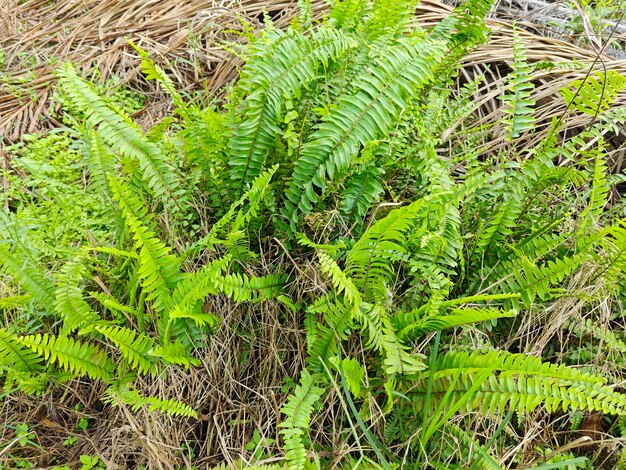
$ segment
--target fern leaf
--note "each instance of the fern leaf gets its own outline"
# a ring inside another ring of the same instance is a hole
[[[191,366],[196,366],[200,364],[200,361],[192,357],[188,348],[178,340],[172,343],[167,343],[161,346],[155,347],[152,353],[155,357],[158,357],[171,364],[181,365],[187,368]]]
[[[354,175],[347,181],[345,189],[341,194],[341,210],[348,220],[360,222],[366,214],[371,205],[377,200],[383,191],[383,189],[377,177],[380,173],[380,170],[376,168],[368,168]]]
[[[372,225],[355,244],[348,254],[346,264],[346,274],[358,288],[367,293],[369,298],[381,299],[385,298],[385,284],[391,280],[393,273],[392,259],[395,254],[402,254],[406,251],[402,243],[405,235],[412,227],[423,202],[419,200],[409,205],[395,209],[384,218]]]
[[[326,188],[328,180],[333,180],[335,176],[345,173],[363,145],[374,139],[387,133],[396,122],[401,110],[407,108],[411,100],[418,97],[421,90],[434,79],[433,71],[445,53],[445,45],[442,41],[407,39],[402,39],[395,45],[382,52],[380,57],[373,62],[367,72],[357,79],[353,85],[355,92],[338,98],[336,108],[326,116],[303,147],[295,164],[292,179],[287,190],[286,215],[295,224],[298,219],[298,212],[309,213]]]
[[[86,375],[93,379],[100,379],[107,380],[111,378],[114,370],[114,365],[104,351],[93,345],[85,343],[80,343],[69,337],[57,337],[47,334],[35,334],[37,335],[22,336],[16,339],[22,344],[30,348],[38,354],[43,356],[47,360],[57,362],[63,369],[75,374]]]
[[[400,315],[396,317],[398,328],[401,328],[397,334],[402,338],[413,338],[426,333],[469,324],[482,322],[501,318],[514,317],[516,314],[512,311],[504,311],[492,309],[470,308],[457,309],[453,308],[444,314],[438,315],[428,316],[406,325],[406,319]],[[408,314],[409,319],[412,314]]]
[[[286,33],[277,33],[277,37],[269,44],[265,44],[248,60],[238,87],[247,95],[238,113],[244,118],[235,124],[231,140],[231,177],[239,187],[240,196],[246,185],[259,175],[267,156],[280,132],[278,125],[285,103],[293,98],[301,88],[318,76],[318,67],[323,66],[343,55],[350,49],[356,46],[354,41],[339,31],[324,27],[310,40],[293,30]]]
[[[51,281],[47,279],[42,270],[31,261],[30,257],[18,257],[18,254],[12,252],[4,245],[0,245],[0,262],[4,268],[22,288],[26,290],[39,305],[52,311],[55,304],[54,287]]]
[[[64,331],[71,332],[79,328],[88,327],[98,320],[99,316],[84,299],[83,292],[78,285],[84,274],[84,267],[80,262],[70,261],[62,270],[61,282],[55,291],[56,299],[55,306],[57,311],[63,319],[64,323]]]
[[[284,421],[278,425],[282,428],[280,432],[284,439],[285,456],[290,468],[296,470],[303,470],[307,459],[307,453],[303,441],[303,437],[309,426],[310,417],[313,411],[313,406],[320,398],[325,390],[315,385],[316,376],[312,376],[306,369],[302,369],[300,383],[289,397],[287,402],[280,411],[287,417]]]
[[[161,311],[170,305],[173,288],[180,279],[180,262],[176,257],[170,254],[170,248],[158,239],[152,231],[144,225],[145,211],[140,200],[131,194],[119,181],[111,179],[111,183],[115,200],[117,201],[126,223],[133,234],[139,254],[138,263],[139,261],[138,273],[143,288],[148,295],[145,299],[153,301],[154,308]]]
[[[187,404],[177,400],[171,399],[163,399],[156,397],[145,396],[136,390],[132,390],[127,387],[121,386],[108,387],[103,397],[105,402],[117,406],[121,403],[131,406],[132,411],[136,412],[144,407],[150,412],[156,411],[178,417],[189,417],[198,418],[197,412]]]
[[[387,34],[393,36],[401,32],[406,25],[409,19],[411,14],[414,14],[417,1],[413,0],[375,0],[372,6],[371,15],[365,26],[369,39],[372,40],[382,35]]]
[[[532,81],[531,68],[526,59],[523,43],[520,39],[518,29],[513,29],[513,69],[507,78],[508,82],[509,94],[505,94],[502,98],[505,105],[504,112],[508,116],[505,120],[505,124],[508,134],[508,141],[517,138],[524,132],[534,129],[534,123],[533,110],[535,102],[530,99],[531,91],[534,87]]]
[[[618,95],[626,86],[626,77],[617,71],[610,70],[606,73],[598,72],[594,75],[589,76],[584,79],[574,81],[567,87],[562,88],[560,92],[568,106],[573,107],[580,112],[595,117],[601,115],[604,111],[608,110]]]
[[[98,126],[98,134],[112,149],[128,158],[137,160],[142,171],[144,179],[157,197],[164,197],[164,201],[174,202],[179,185],[174,168],[156,145],[147,139],[136,124],[101,98],[94,90],[92,86],[81,79],[71,64],[64,64],[57,72],[60,78],[59,83],[63,90],[77,107],[86,114],[89,124],[94,127]]]
[[[541,360],[530,356],[499,351],[487,353],[476,351],[472,353],[460,352],[451,352],[439,357],[433,369],[426,375],[431,377],[432,385],[432,396],[437,399],[447,396],[450,402],[443,406],[452,406],[454,401],[473,387],[475,377],[490,373],[464,405],[464,409],[482,409],[483,413],[502,412],[507,405],[519,411],[531,411],[543,403],[549,413],[561,409],[600,411],[606,413],[622,415],[626,414],[626,397],[606,385],[606,379],[564,366],[541,362]],[[423,400],[426,386],[424,381],[415,397],[418,403]]]
[[[178,92],[173,82],[167,74],[151,59],[149,54],[131,41],[128,40],[129,43],[141,58],[141,69],[147,79],[157,81],[163,88],[167,94],[171,97],[176,108],[179,113],[185,113],[186,111],[187,105]]]
[[[287,276],[277,274],[259,277],[248,277],[238,273],[223,276],[217,280],[219,290],[237,302],[250,301],[256,302],[273,299],[280,294],[287,280]]]
[[[130,366],[134,369],[141,373],[146,373],[154,367],[152,352],[155,346],[154,341],[149,337],[141,333],[123,327],[112,325],[98,325],[94,328],[105,337],[116,345]]]
[[[40,364],[41,358],[29,348],[25,348],[19,342],[18,338],[5,329],[0,327],[0,368],[8,368],[15,371],[29,372],[42,369]]]

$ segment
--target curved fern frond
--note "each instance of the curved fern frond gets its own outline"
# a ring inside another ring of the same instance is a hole
[[[176,284],[172,298],[172,306],[168,313],[167,317],[172,317],[183,318],[184,313],[193,310],[198,301],[203,300],[207,295],[219,292],[219,279],[222,275],[223,271],[227,268],[230,261],[230,257],[224,257],[213,261],[206,265],[199,271],[188,274]]]
[[[584,79],[574,81],[567,87],[562,88],[560,92],[568,106],[573,107],[578,111],[595,117],[600,115],[605,111],[609,109],[617,96],[626,86],[626,77],[617,71],[611,70],[606,73],[596,72],[595,75],[589,76]]]
[[[371,205],[379,198],[383,191],[383,188],[378,179],[381,172],[379,168],[371,167],[357,173],[350,178],[346,183],[345,189],[341,194],[341,209],[343,214],[351,221],[361,222]]]
[[[142,395],[138,390],[132,390],[125,386],[112,386],[106,390],[103,397],[103,401],[112,405],[117,406],[121,403],[131,406],[132,411],[136,412],[144,407],[150,412],[156,411],[178,417],[187,417],[198,418],[197,412],[187,404],[177,400],[171,399],[163,399],[156,397],[149,397]]]
[[[146,373],[154,367],[152,352],[155,347],[153,339],[141,333],[120,326],[112,325],[96,325],[95,329],[110,341],[116,345],[124,358],[132,368],[141,373]]]
[[[361,302],[362,297],[360,292],[354,284],[351,277],[346,274],[329,255],[323,252],[319,251],[318,254],[320,268],[330,279],[337,293],[343,293],[345,299],[354,307],[358,306]]]
[[[23,345],[28,347],[47,360],[57,362],[64,369],[74,374],[86,375],[93,379],[100,379],[107,380],[111,378],[115,369],[114,364],[104,351],[94,345],[78,342],[69,337],[58,337],[47,334],[35,334],[37,335],[21,336],[16,340]]]
[[[432,386],[431,395],[436,400],[446,396],[452,406],[455,397],[459,397],[474,386],[474,378],[485,373],[490,373],[464,404],[464,409],[481,409],[483,413],[502,412],[507,405],[519,411],[531,411],[541,404],[550,412],[560,409],[599,411],[606,413],[622,415],[626,414],[626,397],[607,386],[604,378],[584,373],[578,370],[561,365],[545,363],[534,357],[500,351],[485,353],[474,351],[473,353],[461,352],[451,352],[439,357],[432,370],[426,374],[431,380]],[[415,396],[416,403],[421,403],[425,396],[426,380],[424,380]]]
[[[281,293],[287,279],[287,275],[276,274],[259,277],[250,277],[237,273],[225,275],[217,280],[220,291],[238,302],[249,301],[258,302],[272,299]]]
[[[385,372],[389,375],[395,375],[397,374],[408,375],[414,374],[427,368],[422,360],[425,356],[410,354],[408,347],[401,342],[396,333],[386,311],[381,306],[372,306],[362,303],[358,311],[357,320],[361,322],[363,326],[363,330],[367,330],[368,334],[368,338],[367,347],[371,347],[385,356],[384,362],[385,368]]]
[[[136,197],[118,180],[110,179],[114,195],[127,225],[132,232],[136,242],[135,246],[139,250],[138,267],[138,274],[143,288],[148,295],[145,299],[153,301],[154,308],[160,311],[164,310],[171,303],[172,289],[180,279],[180,261],[170,253],[170,248],[158,239],[152,230],[145,226],[143,222],[146,218],[146,211],[140,200]]]
[[[276,33],[276,38],[270,43],[265,45],[249,58],[237,87],[247,94],[238,113],[244,119],[235,123],[230,143],[231,151],[231,177],[238,186],[240,196],[246,185],[259,175],[267,156],[280,132],[279,123],[285,103],[293,98],[301,88],[317,77],[319,66],[326,66],[356,46],[356,42],[341,32],[330,28],[322,28],[310,40],[292,29],[285,33]]]
[[[17,337],[5,329],[0,327],[0,369],[4,368],[8,368],[14,371],[30,372],[38,370],[42,368],[40,364],[41,357],[34,352],[29,348],[25,348],[20,343]]]
[[[310,417],[313,411],[313,406],[320,398],[325,390],[315,385],[318,375],[312,375],[304,368],[301,374],[300,383],[289,397],[287,403],[280,409],[287,418],[278,426],[281,428],[280,433],[284,439],[285,456],[289,465],[289,469],[300,470],[304,469],[307,458],[307,453],[303,441],[303,437],[309,426]]]
[[[90,306],[84,299],[82,289],[80,289],[79,284],[84,273],[84,267],[80,262],[70,261],[62,270],[61,282],[55,291],[56,299],[55,306],[57,311],[63,319],[64,324],[63,327],[64,331],[71,332],[79,328],[88,327],[92,326],[100,317]]]
[[[365,28],[368,33],[370,40],[386,34],[393,36],[401,32],[410,18],[410,14],[414,14],[417,0],[375,0],[372,6],[370,17],[366,23]]]
[[[154,80],[158,82],[172,99],[174,104],[177,109],[177,112],[184,114],[186,113],[187,105],[178,92],[172,80],[154,61],[147,52],[142,49],[131,41],[129,39],[128,42],[139,55],[141,58],[141,69],[147,80]]]
[[[405,38],[381,52],[381,56],[373,61],[370,68],[356,80],[353,86],[354,92],[338,98],[336,107],[324,119],[301,149],[300,156],[295,164],[292,179],[287,190],[286,214],[294,225],[298,219],[298,212],[309,213],[327,186],[327,181],[346,171],[362,146],[374,139],[387,133],[396,122],[400,111],[409,107],[409,102],[419,96],[419,91],[435,79],[433,73],[446,50],[445,42],[426,39]]]
[[[143,173],[143,177],[155,195],[170,203],[175,202],[175,196],[180,185],[176,177],[176,170],[162,153],[158,146],[147,139],[136,124],[127,117],[119,110],[115,109],[98,95],[90,84],[81,79],[71,64],[65,64],[58,69],[59,83],[62,89],[79,109],[84,112],[90,125],[97,128],[100,136],[111,148],[128,158],[137,160]]]
[[[392,210],[388,215],[371,226],[354,245],[347,256],[345,273],[355,284],[359,288],[371,298],[380,299],[385,298],[386,290],[386,283],[390,281],[394,272],[392,262],[394,257],[407,251],[403,245],[406,232],[412,228],[419,211],[424,203],[421,199],[409,205]]]
[[[467,308],[459,309],[451,308],[444,314],[428,316],[407,324],[406,320],[412,316],[411,313],[402,315],[397,315],[394,319],[398,329],[398,335],[402,338],[413,338],[426,333],[468,324],[477,323],[502,318],[516,317],[516,313],[512,311],[505,311],[482,308]]]
[[[174,342],[155,347],[151,354],[162,359],[166,362],[172,364],[181,365],[187,368],[191,366],[196,366],[200,364],[200,361],[191,356],[189,347],[179,341]]]
[[[34,264],[29,257],[19,257],[17,253],[11,252],[7,246],[0,244],[0,262],[3,267],[22,288],[28,292],[37,303],[43,307],[52,311],[55,305],[54,286],[39,267]]]

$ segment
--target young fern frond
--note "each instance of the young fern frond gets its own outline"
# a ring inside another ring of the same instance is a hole
[[[27,372],[34,372],[42,368],[40,364],[41,358],[37,353],[28,348],[23,346],[19,341],[18,337],[12,334],[5,329],[0,327],[0,369],[8,369],[12,371]]]
[[[148,295],[145,299],[153,301],[153,305],[157,310],[162,311],[168,307],[171,300],[172,290],[181,277],[180,270],[180,261],[170,253],[170,248],[158,239],[152,230],[145,225],[147,212],[141,201],[136,197],[118,180],[110,179],[113,192],[126,224],[132,232],[136,248],[139,252],[138,263],[138,274],[143,288]]]
[[[596,117],[602,114],[610,108],[617,96],[626,86],[626,77],[617,71],[611,70],[606,73],[598,72],[595,74],[587,77],[583,80],[577,80],[573,82],[567,87],[562,88],[560,92],[568,106],[573,108],[580,112]]]
[[[430,332],[442,330],[458,326],[488,321],[495,319],[513,317],[516,315],[513,311],[505,311],[483,308],[462,308],[464,309],[451,308],[443,314],[428,316],[421,318],[414,319],[412,313],[404,314],[398,314],[394,319],[394,323],[398,331],[399,338],[407,338],[411,339]]]
[[[58,337],[47,334],[35,334],[37,335],[21,336],[16,339],[19,343],[30,348],[48,361],[57,362],[61,368],[77,375],[86,375],[93,379],[100,379],[107,380],[111,378],[115,369],[114,364],[104,351],[94,345],[78,342],[69,337]]]
[[[131,368],[136,370],[140,373],[144,374],[150,371],[154,368],[154,358],[151,354],[155,347],[155,344],[153,339],[141,333],[120,326],[112,325],[96,325],[95,330],[101,334],[108,340],[112,342],[119,350],[126,361]]]
[[[55,292],[56,299],[55,306],[58,313],[63,319],[63,328],[64,332],[70,333],[77,329],[88,328],[92,326],[94,322],[98,321],[100,317],[84,299],[83,292],[79,285],[84,273],[85,267],[78,261],[69,261],[62,270],[62,275],[58,286]]]
[[[270,189],[270,182],[274,174],[278,170],[278,165],[274,165],[273,167],[257,176],[248,190],[236,201],[232,203],[230,207],[218,221],[214,223],[207,235],[192,245],[186,252],[187,255],[194,253],[207,246],[211,247],[218,242],[223,242],[222,238],[238,231],[251,221],[255,217],[263,201]],[[228,226],[228,230],[224,229]]]
[[[406,234],[413,226],[423,203],[421,199],[409,205],[392,210],[387,216],[373,224],[354,245],[347,256],[345,274],[362,292],[366,293],[368,299],[386,299],[386,283],[390,281],[394,272],[392,264],[393,257],[404,254],[406,250],[403,244]]]
[[[72,65],[66,64],[58,69],[60,87],[78,108],[86,114],[88,122],[93,128],[97,127],[97,131],[102,140],[115,151],[126,157],[137,161],[143,173],[143,177],[149,187],[157,197],[161,197],[167,205],[175,202],[176,195],[180,187],[175,169],[163,154],[157,145],[151,142],[144,136],[139,127],[121,112],[102,99],[94,90],[92,85],[82,80]]]
[[[325,117],[302,148],[293,170],[292,179],[287,190],[285,214],[293,225],[298,221],[299,213],[308,214],[327,188],[327,182],[346,172],[362,146],[381,135],[385,135],[396,122],[400,112],[409,107],[409,103],[418,97],[420,92],[435,79],[433,73],[445,52],[445,43],[428,39],[405,38],[381,52],[381,56],[373,60],[368,70],[358,77],[353,85],[353,92],[338,98],[336,107]]]
[[[325,390],[315,385],[316,380],[319,378],[316,374],[312,376],[305,368],[301,374],[300,383],[289,397],[287,403],[280,409],[287,418],[278,426],[281,428],[280,433],[283,437],[284,441],[285,456],[289,465],[289,469],[300,470],[305,469],[305,464],[307,460],[307,453],[303,441],[303,437],[305,433],[309,428],[310,417],[313,411],[313,406],[320,398]]]
[[[187,417],[198,418],[197,412],[187,404],[177,400],[171,399],[163,399],[156,397],[147,397],[143,395],[138,391],[123,385],[109,387],[104,394],[103,400],[111,405],[118,406],[121,404],[129,405],[134,412],[139,410],[145,408],[150,412],[156,411],[178,417]]]
[[[534,87],[532,81],[532,70],[526,59],[523,43],[520,39],[518,29],[513,29],[513,69],[507,78],[508,82],[508,89],[510,93],[503,95],[502,100],[505,105],[503,109],[507,117],[504,122],[507,133],[507,138],[509,141],[517,138],[524,132],[534,129],[535,120],[533,116],[535,102],[529,98]]]
[[[383,188],[379,182],[378,177],[381,173],[379,169],[374,167],[369,167],[355,174],[347,180],[344,191],[341,194],[341,210],[349,222],[355,221],[361,222],[374,202],[376,201],[383,192]]]
[[[327,67],[328,63],[337,59],[356,46],[356,42],[341,32],[330,28],[322,28],[310,39],[293,30],[286,33],[274,33],[271,44],[265,44],[255,52],[247,62],[237,86],[239,91],[247,94],[237,113],[243,118],[234,124],[230,143],[231,155],[231,177],[242,195],[246,185],[259,175],[268,154],[275,144],[276,139],[280,132],[279,124],[285,103],[293,98],[303,86],[316,78],[320,67]]]
[[[608,183],[608,174],[609,174],[603,149],[599,148],[596,152],[593,168],[593,175],[590,194],[587,205],[580,215],[581,225],[579,232],[589,226],[593,227],[597,226],[606,205],[611,187]]]
[[[0,244],[0,262],[3,267],[20,286],[29,293],[36,302],[44,308],[53,311],[55,307],[54,285],[45,275],[39,267],[34,264],[29,256],[25,256],[17,250],[11,252],[7,245]]]
[[[256,302],[273,299],[280,294],[287,281],[287,275],[275,274],[259,277],[250,277],[237,273],[225,275],[217,279],[218,288],[223,293],[232,298],[237,302],[251,301]]]
[[[219,292],[219,279],[228,266],[231,258],[225,257],[213,261],[206,265],[200,270],[196,272],[188,274],[176,284],[172,298],[172,306],[167,315],[169,317],[174,317],[181,318],[184,312],[194,311],[198,301],[203,300],[210,294],[214,294]]]
[[[379,36],[386,35],[394,36],[402,32],[415,10],[417,0],[375,0],[372,6],[370,16],[365,25],[369,40],[373,40]]]
[[[154,80],[158,82],[172,99],[178,113],[182,114],[186,118],[187,105],[176,88],[170,77],[151,59],[149,54],[131,41],[128,40],[129,43],[141,58],[141,69],[144,75],[147,80]]]
[[[391,376],[398,374],[407,375],[411,375],[423,370],[427,367],[422,360],[425,357],[410,354],[408,347],[404,345],[398,337],[386,311],[380,305],[370,306],[364,303],[359,310],[356,319],[362,323],[362,329],[368,331],[368,339],[367,346],[371,347],[385,356],[384,363],[385,369],[385,373]]]
[[[484,353],[476,350],[473,353],[461,352],[452,352],[439,356],[437,362],[427,375],[432,383],[431,396],[437,401],[445,396],[449,403],[443,406],[452,406],[456,399],[472,388],[475,378],[483,373],[489,373],[487,377],[465,403],[462,409],[473,410],[480,409],[484,413],[502,412],[507,405],[518,411],[532,411],[542,403],[550,413],[558,409],[600,411],[605,413],[622,415],[626,414],[626,397],[607,386],[604,378],[584,373],[578,370],[561,365],[543,363],[535,357],[499,351]],[[412,394],[416,404],[423,403],[425,396],[427,378],[425,377],[416,394]]]

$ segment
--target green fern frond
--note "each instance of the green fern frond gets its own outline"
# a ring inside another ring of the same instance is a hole
[[[134,123],[119,110],[115,109],[98,95],[91,85],[81,79],[71,64],[65,64],[58,69],[59,83],[62,89],[77,107],[86,114],[88,122],[91,126],[96,127],[99,135],[113,150],[130,159],[136,159],[143,173],[143,178],[157,197],[163,197],[165,202],[173,203],[180,185],[176,176],[176,170],[162,153],[158,146],[147,139],[136,124]]]
[[[371,14],[365,25],[365,29],[367,32],[370,40],[386,34],[393,36],[401,32],[414,13],[417,4],[417,0],[375,0],[371,9]]]
[[[338,98],[336,107],[325,117],[302,148],[293,170],[292,178],[286,193],[287,200],[285,214],[294,225],[297,221],[299,211],[307,215],[326,189],[328,181],[345,172],[362,147],[372,140],[386,134],[396,122],[401,111],[409,107],[410,101],[417,98],[422,89],[434,80],[433,72],[445,52],[445,44],[441,41],[405,38],[383,51],[379,57],[372,61],[371,66],[353,84],[353,92]]]
[[[41,269],[32,262],[31,258],[9,250],[8,246],[0,244],[0,262],[5,270],[22,288],[28,292],[37,303],[43,307],[52,311],[55,305],[54,286]]]
[[[42,367],[40,366],[41,358],[34,352],[30,348],[26,348],[20,343],[18,338],[5,329],[0,327],[0,369],[7,368],[14,371],[28,372],[40,370]]]
[[[361,171],[349,178],[344,189],[340,195],[341,201],[341,211],[347,218],[349,222],[354,221],[361,222],[364,217],[371,206],[380,196],[383,192],[383,188],[377,177],[382,173],[380,169],[372,166]]]
[[[219,292],[219,279],[231,260],[228,256],[212,261],[196,272],[188,274],[176,284],[172,298],[172,306],[168,314],[169,317],[173,317],[182,318],[183,314],[194,309],[198,301],[205,299],[210,294]]]
[[[187,417],[198,418],[197,412],[187,404],[177,400],[171,399],[163,399],[156,397],[144,396],[139,391],[131,389],[125,386],[112,386],[107,389],[103,397],[103,401],[112,405],[117,406],[121,403],[131,406],[132,411],[136,412],[144,407],[150,412],[156,411],[178,417]]]
[[[179,341],[174,341],[174,342],[161,345],[154,348],[152,355],[160,358],[166,362],[172,364],[181,365],[187,368],[191,366],[196,366],[200,364],[200,361],[191,356],[190,349],[186,345]]]
[[[347,256],[345,274],[360,289],[367,294],[368,298],[383,299],[386,295],[385,284],[391,280],[394,272],[392,262],[395,255],[406,253],[404,245],[405,235],[413,226],[419,211],[424,203],[421,199],[409,205],[392,210],[388,215],[371,226],[354,245]]]
[[[153,360],[154,358],[151,354],[155,347],[153,339],[141,333],[120,326],[110,325],[96,325],[95,330],[97,331],[114,344],[115,344],[131,368],[135,369],[140,373],[146,373],[151,370],[154,366]]]
[[[101,305],[110,310],[119,312],[128,313],[137,316],[137,312],[132,308],[119,302],[116,298],[110,295],[98,292],[90,291],[89,294],[92,298],[96,299]]]
[[[220,291],[230,297],[237,302],[249,301],[258,302],[272,299],[279,295],[286,283],[287,279],[287,275],[276,274],[259,277],[250,277],[237,273],[225,275],[217,280]]]
[[[330,279],[337,293],[343,293],[345,299],[353,306],[357,306],[361,303],[362,295],[354,284],[350,276],[346,275],[332,258],[327,254],[320,251],[318,254],[320,268]]]
[[[609,174],[603,149],[599,148],[595,154],[593,169],[593,175],[590,194],[587,205],[580,215],[581,225],[579,232],[588,226],[592,227],[597,226],[608,199],[609,192],[611,188],[608,182],[608,174]]]
[[[424,356],[410,353],[408,347],[404,345],[398,337],[386,311],[380,305],[373,306],[362,303],[355,318],[363,325],[362,329],[367,331],[368,335],[368,341],[365,346],[370,347],[384,355],[384,364],[386,373],[392,376],[397,374],[408,375],[414,374],[427,368],[422,360]]]
[[[0,309],[5,309],[7,310],[14,309],[21,306],[27,305],[33,298],[29,295],[15,295],[17,296],[0,297]]]
[[[310,417],[313,411],[313,406],[321,397],[325,390],[315,385],[318,375],[311,375],[306,369],[302,369],[300,383],[289,397],[287,403],[280,409],[287,418],[278,426],[281,428],[280,433],[283,437],[284,441],[285,456],[290,469],[299,470],[303,470],[307,459],[307,453],[303,441],[303,437],[309,426]]]
[[[512,311],[504,311],[492,309],[480,308],[465,308],[461,309],[451,308],[444,314],[428,316],[417,319],[412,322],[406,321],[412,318],[411,313],[407,314],[399,314],[394,319],[398,332],[399,338],[414,338],[429,332],[436,331],[463,325],[488,321],[501,318],[515,317],[516,313]]]
[[[259,175],[267,156],[280,132],[279,124],[285,103],[293,98],[303,86],[317,77],[319,68],[338,58],[356,46],[356,42],[339,31],[328,28],[321,28],[311,40],[293,30],[274,34],[271,42],[258,49],[248,60],[237,88],[247,95],[239,110],[238,115],[243,116],[242,120],[235,123],[231,139],[231,177],[238,186],[240,196],[246,185]]]
[[[186,113],[187,105],[178,92],[172,80],[154,61],[147,52],[142,49],[131,41],[129,39],[128,42],[139,55],[141,58],[141,69],[147,80],[155,80],[160,84],[168,95],[172,98],[174,105],[179,113]]]
[[[78,286],[83,277],[85,268],[79,261],[70,261],[63,267],[60,282],[55,293],[56,299],[55,306],[57,311],[63,319],[63,330],[66,332],[72,332],[79,328],[90,327],[101,318],[90,306],[84,299],[82,289]]]
[[[93,379],[100,379],[107,380],[111,378],[115,369],[114,364],[104,351],[94,345],[78,342],[69,337],[57,337],[47,334],[38,334],[18,337],[17,341],[42,356],[47,360],[57,362],[63,369],[75,374],[88,376]]]
[[[561,365],[542,363],[540,359],[529,356],[499,351],[484,353],[475,350],[473,353],[459,352],[451,352],[440,356],[433,368],[426,376],[430,378],[432,386],[431,395],[437,402],[445,396],[448,403],[443,406],[452,406],[454,402],[474,386],[474,379],[487,373],[486,378],[464,404],[463,409],[481,409],[483,413],[502,412],[507,405],[518,411],[532,411],[542,403],[550,413],[560,408],[564,410],[587,410],[622,415],[626,414],[626,397],[607,386],[604,378],[584,373],[578,370]],[[426,378],[415,395],[416,403],[421,403],[425,396]]]
[[[504,105],[503,110],[507,117],[504,122],[508,135],[508,141],[517,138],[524,132],[534,129],[534,124],[535,120],[533,114],[535,102],[530,99],[531,92],[534,88],[532,81],[532,70],[526,59],[523,43],[520,39],[518,29],[513,29],[513,70],[507,77],[509,93],[505,94],[502,98]]]
[[[170,253],[170,248],[156,237],[153,231],[143,224],[146,217],[146,211],[140,200],[136,197],[118,180],[110,179],[114,195],[127,225],[131,231],[135,240],[135,247],[139,250],[138,267],[138,273],[143,288],[148,295],[145,299],[153,301],[154,308],[160,311],[164,310],[171,303],[172,289],[180,279],[180,261]]]
[[[606,73],[598,72],[583,79],[574,81],[567,87],[562,88],[560,92],[569,108],[573,106],[578,111],[595,117],[601,115],[605,111],[609,109],[619,93],[626,87],[626,77],[617,71],[611,70]]]

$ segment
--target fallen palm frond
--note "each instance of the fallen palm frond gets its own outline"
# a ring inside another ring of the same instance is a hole
[[[140,78],[138,62],[127,41],[127,37],[155,56],[169,72],[182,92],[204,90],[212,95],[235,77],[239,61],[224,45],[224,39],[234,40],[245,31],[244,23],[259,28],[266,13],[279,28],[288,25],[297,9],[297,2],[290,0],[273,0],[262,2],[251,0],[188,0],[177,2],[138,3],[134,0],[116,0],[104,3],[93,0],[79,2],[31,0],[13,6],[5,4],[0,26],[3,33],[0,46],[4,53],[4,78],[0,83],[0,137],[8,143],[55,123],[49,100],[57,63],[69,61],[89,67],[96,65],[103,79],[113,76],[142,90],[148,99],[139,119],[149,124],[167,112],[169,102],[166,96]],[[601,72],[613,71],[626,75],[626,63],[556,39],[543,37],[518,28],[518,35],[528,61],[533,67],[532,80],[535,86],[530,98],[537,103],[535,111],[536,131],[517,140],[519,145],[533,145],[550,131],[551,118],[565,115],[567,104],[558,91],[576,80],[584,79],[591,69]],[[459,76],[462,83],[484,74],[486,78],[474,96],[479,125],[498,123],[502,117],[500,96],[505,92],[505,77],[510,72],[513,59],[513,27],[508,21],[487,20],[492,32],[490,42],[467,56]],[[432,27],[450,13],[451,8],[435,0],[424,0],[418,5],[416,18],[424,27]],[[567,112],[567,128],[572,129],[583,127],[593,120],[593,116],[578,112]],[[496,151],[504,147],[506,132],[495,129],[496,138],[486,151]],[[320,17],[327,4],[319,0],[313,2],[313,14]],[[626,96],[620,95],[615,99],[614,107],[626,103]],[[580,66],[562,66],[574,59]]]
[[[626,75],[626,60],[617,60],[554,38],[543,37],[519,28],[515,28],[527,59],[533,68],[531,79],[534,85],[529,98],[536,103],[534,114],[536,128],[515,141],[518,148],[531,147],[546,137],[551,130],[552,118],[563,119],[569,132],[584,128],[596,119],[593,115],[567,108],[569,103],[560,95],[560,90],[578,80],[586,81],[598,72],[605,74],[615,71],[622,76]],[[486,22],[491,30],[491,35],[488,43],[467,55],[464,59],[459,79],[460,83],[468,82],[484,74],[484,79],[474,96],[476,125],[497,125],[503,116],[501,96],[506,92],[506,77],[512,69],[514,53],[514,25],[510,22],[490,19]],[[424,0],[418,5],[417,20],[425,27],[432,27],[448,15],[452,8],[435,0]],[[506,132],[495,127],[487,152],[495,152],[504,148],[506,144]],[[622,92],[615,99],[611,106],[615,108],[626,105],[626,94]],[[623,158],[623,149],[614,159],[614,171],[620,172]],[[616,136],[621,143],[624,136]]]

